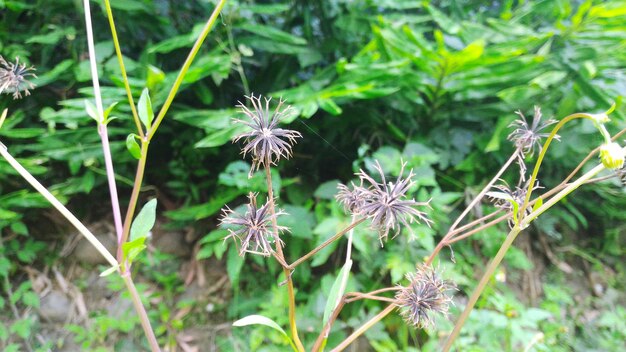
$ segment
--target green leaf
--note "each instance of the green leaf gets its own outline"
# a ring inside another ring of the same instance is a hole
[[[164,81],[165,77],[165,73],[160,69],[154,66],[148,64],[146,83],[147,88],[151,90],[154,90]]]
[[[153,199],[146,203],[133,222],[131,226],[130,235],[130,240],[133,241],[136,239],[146,237],[148,233],[152,228],[155,225],[157,200]]]
[[[142,92],[138,104],[138,114],[140,119],[146,128],[150,130],[154,115],[151,100],[149,95],[149,91],[146,87]]]
[[[230,281],[235,286],[239,279],[240,273],[244,263],[244,259],[238,253],[236,246],[230,246],[227,257],[227,271]]]
[[[348,259],[340,271],[338,275],[331,288],[324,312],[323,321],[322,326],[325,326],[332,313],[339,303],[339,299],[343,296],[347,281],[348,280],[352,264],[352,260]]]
[[[124,261],[129,261],[131,264],[134,260],[146,247],[145,243],[146,237],[140,237],[136,239],[127,242],[122,245],[122,249],[124,257]],[[108,269],[106,272],[111,269]]]
[[[25,291],[22,297],[22,301],[26,306],[35,308],[39,308],[40,304],[39,296],[34,292],[32,291]]]
[[[104,123],[107,124],[111,121],[117,117],[113,117],[109,118],[109,116],[113,109],[117,106],[118,102],[113,102],[104,112]]]
[[[329,99],[319,99],[318,101],[319,107],[331,114],[337,116],[335,115],[340,115],[342,112],[342,110],[333,100]]]
[[[141,158],[141,149],[136,139],[140,137],[135,134],[132,134],[132,133],[127,136],[126,141],[126,145],[127,149],[134,158],[138,160]]]
[[[543,204],[543,199],[540,197],[539,197],[536,202],[533,206],[532,211],[533,212],[540,208]]]
[[[9,110],[5,108],[0,116],[0,128],[1,128],[6,118],[8,111]]]
[[[263,325],[271,328],[275,330],[280,332],[290,344],[293,349],[297,351],[292,341],[283,329],[275,322],[271,319],[261,315],[250,315],[234,322],[233,326],[239,327],[253,325]]]
[[[86,111],[88,115],[98,123],[100,122],[100,118],[98,115],[96,106],[89,100],[84,100],[85,106]]]

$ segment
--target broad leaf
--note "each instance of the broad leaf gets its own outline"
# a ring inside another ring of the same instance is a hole
[[[153,199],[146,203],[133,222],[131,226],[130,235],[130,241],[140,238],[145,238],[154,225],[155,224],[157,200]]]

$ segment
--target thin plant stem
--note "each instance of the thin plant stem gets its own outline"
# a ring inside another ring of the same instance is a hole
[[[584,118],[593,119],[591,115],[584,113],[576,113],[569,115],[560,121],[554,128],[550,134],[547,138],[541,150],[537,160],[534,167],[533,172],[529,181],[529,185],[526,193],[523,205],[519,208],[519,218],[521,222],[526,213],[525,209],[528,205],[540,167],[552,140],[555,138],[557,132],[567,123],[572,120],[580,118]]]
[[[144,176],[149,145],[172,102],[188,70],[204,40],[212,28],[215,21],[225,4],[226,0],[221,0],[216,7],[207,22],[202,32],[196,41],[178,75],[174,84],[170,90],[168,96],[157,117],[155,122],[147,133],[141,140],[141,153],[137,168],[133,189],[130,200],[125,219],[122,237],[122,243],[126,242],[128,238],[130,230],[130,226],[132,222]],[[118,249],[118,258],[122,257],[121,249]]]
[[[317,247],[298,259],[294,262],[288,266],[288,269],[292,270],[299,265],[317,253],[321,250],[329,245],[341,237],[349,231],[365,220],[365,218],[360,218],[353,222],[348,226],[331,237]]]
[[[381,301],[392,303],[396,302],[395,298],[393,298],[381,296],[374,295],[366,293],[351,293],[352,298],[346,300],[346,303],[350,303],[356,301],[365,299]]]
[[[516,158],[518,158],[521,151],[518,147],[496,174],[487,184],[465,209],[455,221],[450,228],[447,233],[437,245],[425,263],[427,265],[431,265],[434,259],[444,246],[449,245],[451,239],[456,233],[456,228],[464,218],[478,202],[480,202],[484,196],[493,185],[508,168]]]
[[[127,271],[121,275],[127,288],[131,296],[131,299],[135,308],[139,315],[141,324],[144,331],[152,352],[156,352],[160,351],[160,348],[153,330],[147,313],[132,279],[129,272]]]
[[[540,215],[559,201],[578,188],[604,169],[604,165],[600,164],[582,176],[576,181],[570,184],[541,206],[526,217],[510,231],[495,257],[491,261],[469,300],[464,311],[459,318],[443,349],[444,352],[449,351],[454,341],[460,332],[463,325],[483,291],[487,283],[499,265],[518,234]]]
[[[446,243],[446,245],[450,245],[471,236],[492,226],[499,223],[504,220],[512,216],[510,215],[512,214],[506,214],[478,227],[460,235],[449,239]]]
[[[318,336],[313,346],[311,351],[316,352],[322,351],[327,342],[327,338],[330,332],[332,325],[345,305],[346,304],[345,295],[340,299],[338,304],[333,311],[326,324]]]
[[[117,261],[100,241],[61,203],[38,181],[10,154],[4,144],[0,143],[0,153],[9,164],[54,207],[86,238],[107,261],[111,266],[115,267],[119,266]]]
[[[220,0],[193,46],[178,75],[170,91],[151,128],[147,133],[147,137],[148,141],[151,140],[165,116],[183,81],[194,59],[208,34],[210,33],[220,13],[226,2],[226,0]]]
[[[112,37],[117,58],[124,84],[125,89],[127,96],[128,101],[132,112],[133,118],[139,135],[142,139],[144,137],[144,133],[137,111],[134,101],[127,74],[118,38],[115,24],[112,11],[109,0],[104,0],[105,7],[110,27]]]
[[[500,169],[496,174],[489,182],[464,210],[461,214],[456,220],[450,228],[449,231],[450,232],[454,231],[458,225],[463,219],[471,210],[483,197],[493,185],[497,182],[500,177],[508,168],[515,159],[518,158],[520,152],[521,152],[519,148],[517,148],[510,157]]]
[[[108,135],[100,89],[95,50],[89,0],[84,0],[85,24],[87,34],[87,38],[90,66],[97,112],[98,131],[101,141],[107,174],[108,184],[114,221],[118,243],[119,246],[121,243],[123,228],[116,184],[115,181],[115,175],[110,148]]]
[[[291,277],[291,270],[287,267],[283,266],[283,271],[286,277],[288,291],[289,307],[289,319],[291,335],[298,351],[304,352],[305,350],[303,345],[299,338],[297,329],[296,318],[295,295],[293,281]],[[278,256],[285,263],[284,256],[280,240],[275,208],[275,201],[273,193],[273,188],[270,165],[272,164],[268,154],[264,161],[264,166],[268,191],[268,200],[274,233],[277,237],[276,244],[276,252]]]
[[[385,317],[395,309],[395,304],[390,304],[383,310],[360,327],[355,331],[347,338],[336,347],[330,351],[333,352],[338,352],[343,350],[356,340],[360,336],[366,331],[374,325]]]
[[[131,195],[124,222],[122,238],[122,244],[127,242],[130,232],[130,228],[140,193],[147,160],[147,155],[149,146],[149,142],[145,138],[141,140],[140,154],[140,158],[138,162],[136,174],[134,181],[134,184]],[[118,261],[122,261],[123,253],[121,244],[118,248],[117,255]]]

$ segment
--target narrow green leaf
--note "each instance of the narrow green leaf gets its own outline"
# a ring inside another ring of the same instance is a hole
[[[104,112],[104,119],[106,120],[114,108],[117,106],[118,102],[115,102],[109,106]]]
[[[1,128],[4,122],[8,112],[8,109],[5,108],[0,116],[0,128]]]
[[[251,325],[263,325],[271,328],[282,333],[285,338],[290,344],[293,349],[297,351],[292,341],[283,329],[275,322],[271,319],[264,316],[258,315],[250,315],[234,322],[233,326],[239,327]]]
[[[140,147],[136,139],[139,137],[135,134],[129,134],[127,137],[126,142],[126,146],[131,155],[138,160],[141,158],[141,152]]]
[[[345,288],[345,283],[347,282],[350,272],[352,264],[352,260],[349,259],[344,265],[340,271],[338,275],[331,288],[324,312],[323,319],[323,326],[325,326],[333,311],[337,306],[339,302],[339,299],[343,296]]]
[[[149,129],[151,128],[151,124],[154,118],[154,115],[148,89],[146,87],[142,92],[138,104],[138,114],[140,119],[146,128]]]
[[[131,226],[130,235],[130,241],[134,241],[135,239],[142,238],[146,237],[148,233],[152,228],[155,225],[157,200],[153,199],[146,203],[133,222]]]

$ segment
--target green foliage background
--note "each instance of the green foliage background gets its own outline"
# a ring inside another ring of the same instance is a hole
[[[172,229],[190,227],[203,234],[199,259],[215,257],[225,262],[234,293],[233,300],[218,308],[230,319],[254,313],[264,314],[286,327],[285,293],[276,263],[251,257],[242,262],[214,224],[222,205],[241,205],[248,190],[263,191],[262,177],[246,178],[249,167],[230,140],[241,128],[232,123],[236,103],[251,93],[283,98],[295,108],[288,127],[301,131],[305,137],[294,149],[294,159],[281,163],[276,175],[282,207],[292,216],[283,220],[293,235],[286,238],[287,257],[293,260],[349,221],[333,200],[337,181],[349,182],[359,167],[368,169],[377,158],[389,174],[398,174],[401,159],[417,171],[417,200],[432,199],[434,227],[415,226],[413,239],[406,233],[380,248],[377,237],[364,227],[356,231],[354,275],[348,288],[363,291],[398,283],[431,250],[463,206],[467,195],[476,194],[514,149],[506,140],[517,109],[530,116],[535,105],[541,106],[544,116],[560,118],[576,111],[603,111],[616,101],[612,133],[625,126],[622,97],[626,89],[626,7],[625,1],[378,1],[229,1],[215,30],[206,41],[152,146],[145,194],[167,200],[166,225]],[[0,132],[3,143],[32,171],[83,217],[109,216],[99,139],[92,121],[85,113],[83,100],[92,94],[80,1],[0,1],[0,53],[7,59],[17,56],[38,68],[37,88],[28,99],[13,101],[6,95],[0,99],[0,110],[9,107],[12,117]],[[464,351],[522,350],[534,337],[544,336],[533,348],[538,351],[615,350],[624,340],[624,296],[600,300],[588,294],[582,305],[571,298],[577,289],[562,272],[550,269],[542,273],[544,296],[532,305],[510,285],[494,281],[467,324],[457,347]],[[149,87],[155,106],[161,106],[181,64],[214,5],[206,1],[113,0],[112,5],[134,95]],[[553,246],[576,248],[560,254],[562,260],[588,263],[595,272],[610,270],[607,294],[623,291],[623,260],[624,196],[618,181],[588,187],[542,218],[526,236],[545,236]],[[8,165],[0,161],[0,230],[21,235],[3,244],[0,253],[0,276],[21,281],[16,263],[32,263],[44,249],[40,241],[49,241],[34,224],[47,204],[24,185]],[[113,115],[120,117],[109,127],[123,199],[128,199],[135,163],[123,143],[133,127],[104,11],[96,6],[94,23],[105,105],[120,102]],[[293,273],[298,291],[299,321],[306,343],[314,341],[326,296],[341,264],[345,243],[341,242]],[[505,233],[504,225],[454,247],[455,265],[444,250],[441,266],[459,286],[459,297],[471,290],[486,260],[495,253]],[[601,140],[591,124],[579,123],[563,131],[561,142],[552,146],[540,177],[543,185],[556,185]],[[436,350],[437,331],[420,332],[406,327],[396,315],[365,334],[375,351]],[[287,347],[279,335],[259,329],[218,339],[221,349],[273,350]],[[330,346],[381,308],[377,303],[360,303],[349,306],[330,338]],[[534,266],[521,249],[513,249],[506,260],[511,283]],[[157,279],[161,289],[180,290],[181,279]],[[585,310],[599,311],[598,319],[586,319]],[[19,334],[18,327],[0,328],[1,340],[8,330]],[[439,332],[451,329],[451,322],[440,321]],[[504,177],[515,185],[516,171]],[[93,207],[77,206],[89,199]],[[38,233],[36,242],[28,234]]]

